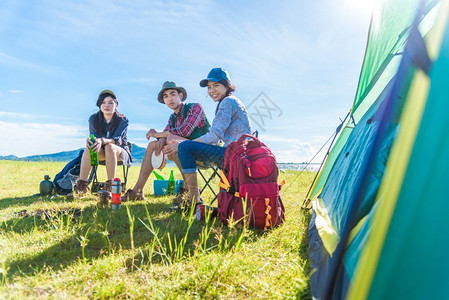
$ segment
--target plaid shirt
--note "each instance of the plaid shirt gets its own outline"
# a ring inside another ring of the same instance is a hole
[[[185,106],[184,103],[181,103],[181,107],[178,113],[172,113],[175,117],[175,127],[172,126],[170,117],[166,127],[165,127],[164,131],[168,131],[172,134],[187,138],[193,133],[194,129],[198,127],[203,128],[205,125],[205,114],[203,109],[201,105],[197,103],[194,104],[187,113],[185,120],[184,117],[184,110]]]

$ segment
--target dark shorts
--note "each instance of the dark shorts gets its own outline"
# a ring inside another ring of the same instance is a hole
[[[128,153],[129,149],[122,147],[121,146],[122,150],[120,154],[120,159],[124,165],[130,166],[132,163],[132,159],[130,154],[129,151]]]

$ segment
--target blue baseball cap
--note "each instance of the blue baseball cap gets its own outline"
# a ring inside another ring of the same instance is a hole
[[[202,87],[206,87],[209,80],[210,81],[215,82],[219,82],[223,80],[230,82],[230,76],[228,72],[222,68],[213,68],[209,73],[207,76],[207,78],[200,81],[200,86]]]

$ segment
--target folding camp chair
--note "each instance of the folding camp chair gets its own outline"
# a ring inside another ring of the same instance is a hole
[[[101,190],[104,190],[105,184],[105,182],[99,182],[97,173],[98,165],[94,166],[93,165],[89,178],[89,182],[92,182],[91,191],[92,193],[96,193]],[[124,165],[121,161],[117,161],[117,166],[122,166],[123,170],[123,179],[121,182],[122,187],[122,191],[126,191],[127,178],[128,176],[129,166]],[[131,143],[128,142],[128,146],[130,150],[130,152],[132,151],[132,147]],[[99,161],[99,165],[105,165],[105,161]]]
[[[217,198],[218,194],[216,191],[217,187],[213,188],[211,185],[211,182],[215,177],[216,176],[220,177],[221,166],[215,165],[205,165],[200,162],[197,162],[198,168],[198,172],[203,179],[205,183],[205,184],[200,190],[200,195],[208,188],[213,193],[214,197],[210,203],[212,205]],[[207,178],[206,179],[206,174],[203,174],[205,169],[212,169],[212,174]],[[252,133],[253,136],[258,137],[258,132],[257,130]]]
[[[221,171],[221,166],[213,165],[205,165],[200,162],[196,162],[198,163],[198,172],[203,179],[205,183],[205,184],[200,190],[200,195],[208,188],[213,193],[214,197],[210,203],[211,205],[217,199],[218,195],[218,194],[215,190],[211,185],[211,181],[216,177],[214,176],[220,176],[219,171]],[[212,174],[207,178],[205,172],[203,172],[207,169],[211,169],[212,170]]]

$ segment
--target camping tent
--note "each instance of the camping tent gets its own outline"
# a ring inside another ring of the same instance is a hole
[[[449,166],[449,141],[446,137],[449,131],[449,77],[444,73],[449,71],[449,1],[385,0],[373,15],[365,57],[350,118],[329,155],[324,168],[309,197],[314,198],[313,215],[309,229],[309,260],[312,271],[311,280],[312,293],[315,298],[332,299],[397,299],[448,298],[445,251],[449,243],[449,236],[443,232],[449,221],[445,222],[449,204],[445,195],[445,173]]]

